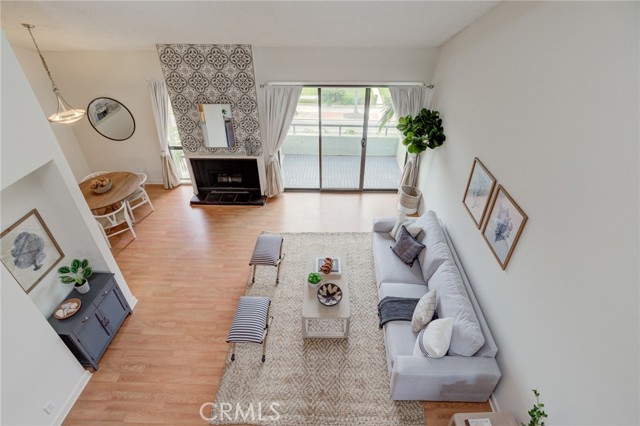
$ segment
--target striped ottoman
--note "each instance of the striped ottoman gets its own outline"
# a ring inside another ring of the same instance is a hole
[[[280,272],[280,265],[284,257],[282,251],[283,239],[280,235],[262,234],[258,236],[249,265],[253,267],[252,284],[255,283],[256,266],[259,265],[273,266],[277,267],[276,286],[279,282]]]
[[[235,344],[240,343],[249,342],[258,343],[263,345],[262,362],[266,361],[266,340],[268,333],[268,328],[272,319],[269,314],[271,300],[267,297],[253,296],[241,296],[226,343],[232,343],[232,350],[231,361],[235,361]]]

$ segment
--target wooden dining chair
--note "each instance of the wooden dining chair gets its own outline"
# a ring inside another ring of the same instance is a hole
[[[135,240],[137,238],[134,230],[132,221],[127,208],[127,203],[122,203],[122,205],[117,209],[107,214],[99,215],[94,215],[94,217],[101,226],[104,235],[108,238],[109,238],[130,230]],[[105,232],[124,224],[128,225],[127,227],[111,233]]]
[[[132,220],[135,222],[135,218],[133,212],[133,210],[143,205],[148,203],[153,211],[155,210],[151,201],[144,187],[148,176],[144,173],[136,173],[140,179],[140,185],[133,194],[129,196],[126,200],[126,204],[130,214]]]
[[[87,180],[103,174],[110,173],[107,171],[101,171],[97,172],[94,172],[84,177],[81,181],[82,182],[86,181]]]

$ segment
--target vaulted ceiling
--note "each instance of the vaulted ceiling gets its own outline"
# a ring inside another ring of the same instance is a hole
[[[0,2],[2,29],[14,45],[32,48],[31,40],[21,23],[26,22],[37,26],[34,33],[42,50],[148,50],[154,48],[155,43],[209,43],[213,44],[242,43],[270,47],[289,47],[426,48],[439,46],[496,5],[495,1],[197,1],[4,1]]]

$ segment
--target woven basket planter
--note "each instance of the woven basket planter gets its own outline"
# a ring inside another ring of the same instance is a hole
[[[415,187],[411,186],[401,186],[399,193],[400,193],[399,200],[399,207],[403,212],[407,214],[411,214],[417,212],[421,197],[421,191]]]

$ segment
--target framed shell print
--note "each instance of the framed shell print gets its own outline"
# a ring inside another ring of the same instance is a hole
[[[504,271],[511,257],[521,235],[528,218],[527,216],[507,192],[502,185],[498,185],[498,187],[482,231],[483,236]]]
[[[474,160],[463,199],[463,203],[478,228],[482,226],[493,191],[497,181],[477,157]]]

